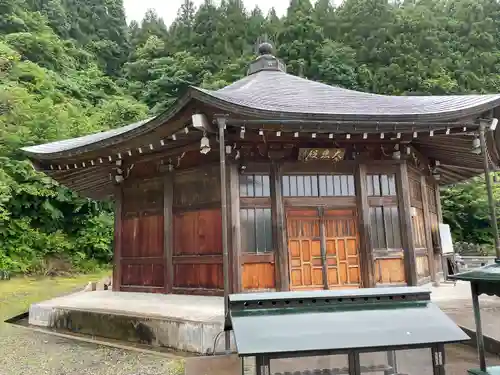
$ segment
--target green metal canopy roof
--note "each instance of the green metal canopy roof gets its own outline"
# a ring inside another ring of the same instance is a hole
[[[468,281],[477,285],[477,291],[478,295],[483,294],[500,296],[500,262],[497,261],[493,264],[487,265],[483,267],[477,268],[454,275],[449,275],[449,279]]]
[[[388,348],[407,348],[428,347],[433,344],[465,341],[470,339],[455,323],[430,301],[430,292],[424,289],[399,287],[401,288],[365,289],[353,291],[326,291],[241,294],[229,296],[229,329],[233,329],[238,353],[242,356],[250,356],[262,354],[271,355],[278,355],[302,353],[307,355],[345,352],[352,349],[364,351],[381,350]]]

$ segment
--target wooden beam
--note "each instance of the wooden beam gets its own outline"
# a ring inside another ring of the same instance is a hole
[[[484,170],[480,168],[473,168],[459,165],[455,165],[443,163],[441,163],[440,166],[445,167],[447,167],[451,169],[462,169],[467,170],[472,172],[476,172],[479,174],[484,173]]]
[[[238,293],[242,291],[242,281],[241,242],[240,204],[239,183],[239,174],[238,165],[233,162],[229,164],[228,175],[229,179],[228,184],[228,188],[230,203],[231,231],[230,236],[231,240],[230,261],[230,268],[232,272],[232,293]]]
[[[417,286],[416,259],[411,216],[410,192],[407,163],[402,163],[400,166],[396,174],[396,180],[398,200],[398,208],[400,220],[402,245],[404,250],[404,261],[407,286]]]
[[[426,241],[427,252],[431,281],[435,283],[437,280],[436,275],[436,271],[434,255],[434,251],[432,241],[432,232],[431,217],[429,209],[429,201],[427,185],[427,178],[423,174],[420,178],[421,191],[422,199],[422,204],[424,224],[425,237]]]
[[[374,259],[372,250],[371,235],[370,229],[371,225],[370,220],[370,207],[368,199],[367,184],[367,166],[364,164],[358,164],[355,173],[356,199],[358,215],[360,243],[359,247],[360,251],[360,259],[361,279],[363,287],[374,287],[376,283],[374,272]]]
[[[115,185],[114,202],[114,209],[115,213],[114,228],[114,246],[113,269],[113,280],[112,291],[120,291],[121,285],[121,263],[122,241],[122,228],[123,222],[122,218],[123,212],[122,213],[123,193],[123,188],[119,185]]]
[[[273,241],[276,254],[275,272],[276,276],[276,289],[282,291],[290,291],[290,280],[288,260],[288,252],[285,217],[284,207],[282,193],[282,179],[281,166],[278,161],[271,160],[270,179],[271,202],[272,216],[272,227]]]
[[[173,197],[174,191],[173,186],[174,176],[174,172],[166,172],[163,179],[163,185],[164,197],[163,204],[164,226],[164,273],[165,293],[172,293],[173,287],[173,273],[174,275],[173,258],[174,235],[173,226]]]
[[[281,130],[286,131],[313,132],[325,132],[330,131],[338,133],[345,133],[347,129],[351,128],[355,133],[361,133],[366,132],[370,133],[391,132],[417,132],[422,135],[425,134],[429,135],[429,130],[434,130],[435,135],[440,134],[440,130],[445,134],[452,134],[452,130],[458,133],[463,133],[463,127],[467,127],[470,130],[477,129],[479,124],[469,121],[465,121],[452,123],[448,122],[438,122],[390,121],[352,120],[314,120],[310,119],[306,120],[289,118],[269,119],[246,119],[232,118],[222,114],[216,114],[215,117],[225,117],[226,125],[235,126],[244,126],[249,129]]]

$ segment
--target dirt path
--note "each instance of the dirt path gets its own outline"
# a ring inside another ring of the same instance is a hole
[[[162,357],[78,342],[40,333],[30,331],[3,323],[5,319],[25,311],[32,302],[43,300],[72,291],[83,285],[90,280],[99,280],[104,274],[91,275],[65,279],[45,279],[41,280],[25,279],[18,279],[0,282],[0,363],[0,375],[91,375],[175,375],[179,364]]]

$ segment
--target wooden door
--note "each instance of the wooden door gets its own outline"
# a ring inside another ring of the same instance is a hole
[[[290,286],[291,290],[323,289],[323,284],[321,250],[320,225],[320,218],[317,208],[310,210],[289,210],[287,213],[287,226],[289,253],[290,275]]]
[[[355,214],[354,210],[325,210],[323,218],[326,247],[326,262],[329,288],[358,288],[360,285],[360,272],[359,245]]]
[[[164,252],[164,214],[163,210],[164,194],[162,180],[155,179],[128,185],[123,188],[121,227],[120,255],[117,266],[120,270],[119,290],[130,292],[148,292],[161,293],[166,292],[166,268]]]
[[[287,211],[287,227],[289,254],[291,290],[302,290],[323,289],[327,283],[328,288],[356,288],[360,286],[360,278],[359,255],[356,223],[354,210],[329,210],[307,209],[301,210],[295,209]],[[322,235],[324,236],[323,243],[325,247],[325,261],[322,260]],[[324,284],[323,274],[326,274],[328,279]],[[323,267],[327,269],[323,272]]]

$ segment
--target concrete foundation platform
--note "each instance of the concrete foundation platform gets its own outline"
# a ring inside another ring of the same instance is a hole
[[[69,330],[76,333],[170,348],[176,350],[200,354],[208,354],[213,352],[215,339],[218,338],[215,350],[216,354],[222,352],[224,348],[223,320],[223,299],[219,297],[172,295],[102,291],[80,292],[31,305],[29,312],[29,325],[42,327]]]
[[[214,349],[214,340],[218,337],[215,353],[224,353],[223,315],[224,310],[222,297],[217,297],[116,292],[106,291],[77,292],[76,293],[35,304],[30,307],[29,316],[29,325],[66,330],[81,334],[145,344],[155,347],[164,347],[180,351],[198,354],[211,354]],[[469,283],[459,281],[455,284],[443,283],[438,287],[427,285],[422,287],[432,291],[431,299],[474,339],[474,324]],[[500,353],[500,330],[497,323],[500,310],[500,298],[481,295],[480,300],[482,309],[483,329],[490,353]],[[234,340],[230,339],[234,350]]]

